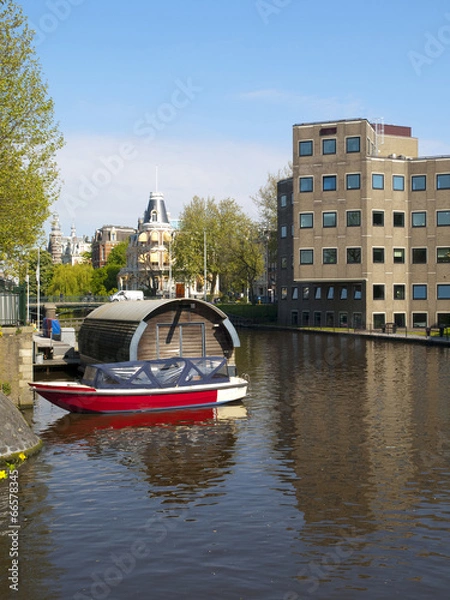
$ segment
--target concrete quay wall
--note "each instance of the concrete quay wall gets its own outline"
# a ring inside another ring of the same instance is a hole
[[[33,337],[34,329],[31,327],[16,328],[12,327],[5,327],[1,329],[0,342],[0,392],[3,392],[17,407],[29,407],[33,405],[33,391],[28,387],[28,382],[33,381]]]

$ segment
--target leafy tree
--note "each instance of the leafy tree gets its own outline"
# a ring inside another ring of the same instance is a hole
[[[0,5],[0,201],[1,210],[0,231],[0,261],[7,257],[10,264],[21,260],[28,249],[35,246],[43,225],[49,214],[49,208],[58,195],[58,171],[55,159],[56,152],[63,146],[62,136],[54,122],[53,103],[47,93],[47,85],[42,81],[41,69],[33,47],[33,35],[19,6],[12,0],[1,0]]]
[[[91,265],[87,263],[81,263],[75,265],[63,264],[55,265],[53,277],[48,289],[48,295],[80,296],[91,293],[93,269]]]
[[[256,195],[251,197],[257,208],[261,225],[264,230],[275,232],[277,229],[277,183],[278,181],[292,177],[292,164],[291,162],[286,166],[275,174],[269,173],[265,185],[260,187]]]
[[[174,240],[174,275],[191,285],[195,280],[203,284],[205,265],[205,250],[206,252],[206,270],[212,289],[215,289],[218,281],[221,292],[228,292],[234,287],[247,288],[262,271],[262,256],[260,246],[252,246],[257,236],[257,227],[243,212],[234,199],[225,199],[218,202],[213,198],[203,199],[195,196],[190,204],[185,207],[180,219],[181,223]],[[254,252],[261,257],[259,261],[249,257]],[[253,270],[249,267],[251,263]]]
[[[105,266],[94,270],[91,282],[93,295],[107,295],[117,291],[117,279],[119,271],[126,265],[127,259],[126,254],[128,246],[128,241],[123,241],[113,247],[109,255]]]

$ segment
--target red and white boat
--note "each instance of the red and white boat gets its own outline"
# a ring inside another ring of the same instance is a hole
[[[173,358],[87,365],[81,383],[71,381],[65,382],[32,382],[28,384],[41,396],[52,403],[70,412],[93,413],[124,413],[185,408],[195,408],[218,405],[242,399],[247,393],[248,382],[245,378],[229,375],[227,361],[222,357],[205,357],[195,358],[175,357]]]

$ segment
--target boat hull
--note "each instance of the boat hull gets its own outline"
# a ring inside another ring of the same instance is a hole
[[[55,405],[70,412],[85,413],[128,413],[201,407],[218,405],[242,399],[247,393],[247,381],[238,377],[232,377],[228,383],[214,386],[185,386],[181,388],[167,388],[162,390],[144,389],[136,389],[129,391],[109,389],[96,389],[86,385],[69,382],[34,382],[29,384],[39,395]]]

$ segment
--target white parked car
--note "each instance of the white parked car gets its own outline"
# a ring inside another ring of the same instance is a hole
[[[121,290],[110,296],[110,302],[118,301],[139,300],[144,300],[144,294],[142,290]]]

